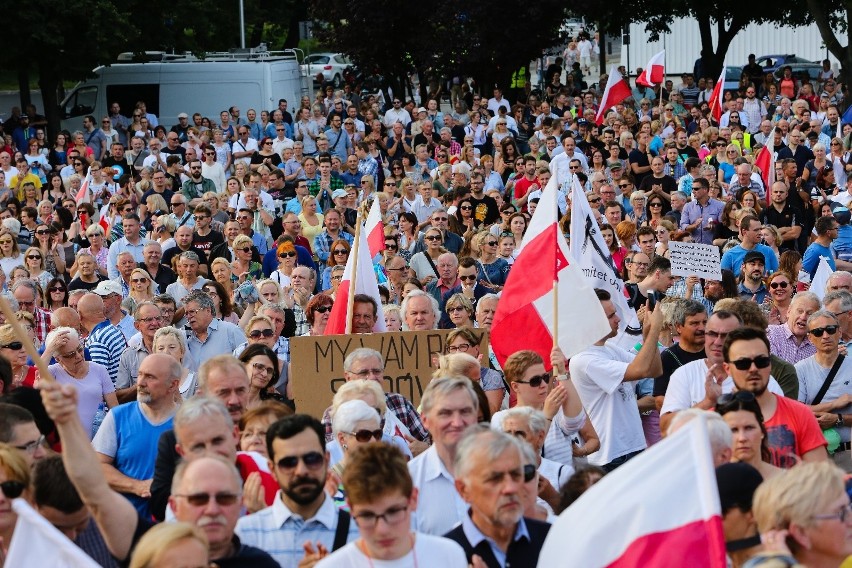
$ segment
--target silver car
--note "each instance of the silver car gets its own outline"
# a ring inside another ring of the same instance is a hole
[[[339,88],[343,84],[344,70],[351,63],[345,55],[338,53],[315,53],[306,57],[302,65],[302,71],[318,83],[331,83],[335,88]]]

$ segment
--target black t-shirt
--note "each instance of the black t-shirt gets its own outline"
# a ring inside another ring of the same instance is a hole
[[[799,208],[793,205],[788,201],[780,212],[772,205],[762,210],[760,215],[760,219],[763,224],[771,224],[779,228],[799,226],[803,227],[802,234],[807,238],[805,228],[805,215]],[[777,244],[781,252],[788,250],[797,250],[797,239],[789,239]]]
[[[683,365],[697,360],[707,358],[704,349],[694,353],[686,351],[679,344],[675,344],[662,352],[661,357],[663,368],[663,374],[654,380],[654,388],[653,392],[654,396],[664,396],[666,392],[672,373]]]
[[[495,223],[499,218],[499,209],[495,199],[486,195],[481,199],[477,199],[471,194],[468,198],[472,203],[473,207],[475,223],[478,227],[484,224],[489,225]]]
[[[635,147],[629,154],[628,160],[631,166],[629,171],[633,173],[632,166],[634,163],[640,167],[647,167],[650,165],[647,153],[642,151]],[[641,173],[634,173],[632,174],[635,180],[637,188],[641,182],[648,176],[652,175],[649,169],[647,172]]]
[[[89,291],[94,290],[101,281],[104,280],[100,275],[96,273],[98,280],[93,283],[84,282],[78,277],[73,278],[69,283],[68,288],[69,292],[75,290],[79,289],[83,289]]]
[[[699,157],[697,152],[694,148],[690,146],[686,146],[685,148],[677,148],[679,156],[684,163],[688,158],[693,157],[697,159]]]
[[[647,198],[649,200],[654,196],[649,193],[653,186],[660,185],[665,193],[670,195],[677,190],[677,183],[672,176],[665,175],[660,178],[656,178],[652,175],[647,175],[639,185],[638,188],[642,191],[646,192]],[[664,214],[668,212],[671,208],[670,202],[661,198],[662,200],[663,209],[662,213]]]
[[[140,262],[137,266],[149,273],[158,287],[158,293],[165,293],[167,286],[176,281],[177,277],[174,271],[170,268],[164,265],[160,264],[155,275],[151,275],[150,272],[144,262]]]
[[[207,259],[207,254],[202,250],[191,245],[188,251],[181,250],[177,245],[164,252],[161,261],[161,263],[169,267],[172,267],[172,259],[184,252],[195,252],[198,256],[200,261],[199,266],[206,265],[208,264]]]
[[[224,242],[224,238],[222,234],[217,231],[212,230],[206,235],[202,236],[196,232],[193,234],[192,247],[199,249],[205,252],[205,255],[209,256],[209,251],[215,246]]]
[[[175,155],[180,156],[181,160],[181,164],[185,164],[186,149],[181,146],[179,146],[173,150],[168,147],[168,145],[164,145],[161,151],[162,154],[171,155]]]
[[[164,189],[163,193],[160,193],[151,188],[143,194],[142,203],[146,203],[148,197],[152,195],[160,195],[164,200],[166,204],[167,209],[165,212],[167,213],[170,205],[171,199],[175,192],[169,189]],[[154,213],[154,211],[150,211],[149,213]]]

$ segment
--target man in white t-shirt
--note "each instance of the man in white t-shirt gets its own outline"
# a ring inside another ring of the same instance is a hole
[[[610,472],[647,448],[633,384],[627,383],[662,374],[663,368],[657,344],[663,323],[662,309],[647,310],[643,327],[646,332],[641,349],[636,355],[606,341],[617,336],[620,320],[608,291],[596,289],[596,293],[610,323],[611,332],[593,345],[570,359],[570,375],[585,409],[600,438],[601,449],[588,457],[588,462]]]

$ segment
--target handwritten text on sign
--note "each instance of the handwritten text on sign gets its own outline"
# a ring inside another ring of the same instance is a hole
[[[706,244],[669,241],[670,258],[673,276],[689,276],[694,275],[702,278],[714,280],[721,280],[720,254],[718,246]]]
[[[326,408],[331,405],[334,394],[344,382],[343,364],[347,355],[354,350],[365,346],[380,352],[385,362],[384,391],[401,394],[417,407],[433,372],[432,357],[445,353],[446,337],[452,330],[434,330],[326,336],[291,337],[291,357],[290,380],[298,412],[320,417]],[[484,353],[487,342],[484,335],[479,349]]]

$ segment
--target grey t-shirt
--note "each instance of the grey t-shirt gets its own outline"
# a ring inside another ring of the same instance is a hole
[[[830,370],[819,365],[815,360],[815,356],[811,356],[796,363],[795,367],[799,382],[799,389],[798,400],[806,404],[811,404],[820,390]],[[852,357],[847,355],[820,403],[829,402],[835,400],[844,394],[852,394]],[[838,428],[842,442],[850,442],[850,427]],[[852,414],[852,403],[840,409],[834,411],[834,413],[847,414]]]

